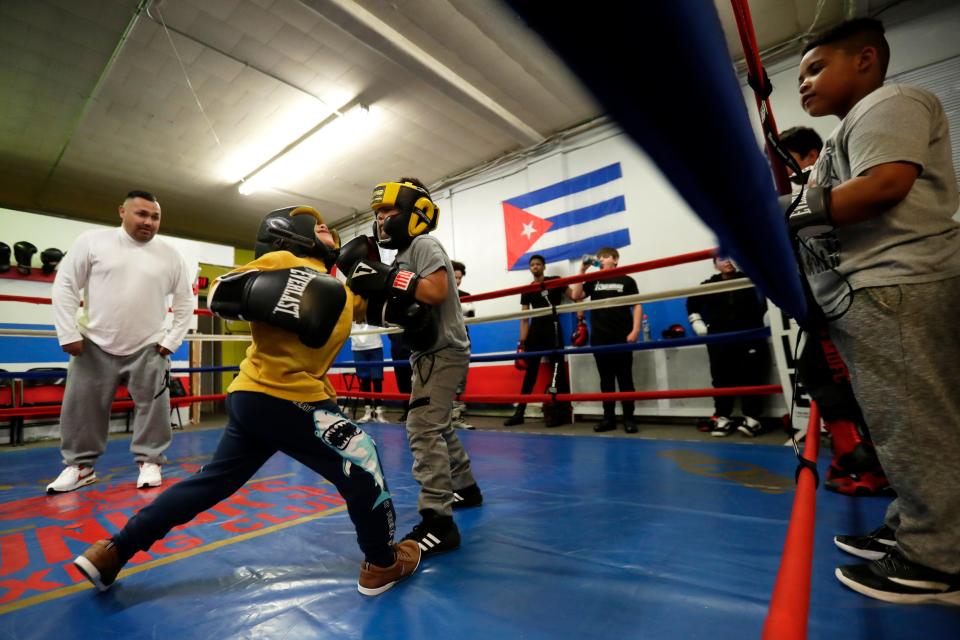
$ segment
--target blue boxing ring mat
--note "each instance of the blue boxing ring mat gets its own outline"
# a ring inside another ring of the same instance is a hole
[[[73,570],[70,561],[93,541],[118,529],[137,509],[163,489],[136,491],[126,440],[112,441],[98,465],[99,482],[69,494],[46,497],[44,487],[59,466],[55,446],[0,452],[0,639],[180,638],[477,638],[577,639],[592,638],[742,639],[759,637],[775,577],[791,507],[795,461],[788,448],[773,446],[477,431],[458,433],[468,450],[485,499],[483,506],[455,512],[464,539],[461,549],[425,560],[417,574],[378,597],[364,598],[355,588],[361,558],[352,526],[334,488],[292,459],[277,454],[239,493],[175,531],[132,564],[110,591],[99,594]],[[837,532],[865,531],[881,517],[887,500],[819,493],[810,621],[810,638],[906,638],[957,638],[960,610],[933,606],[895,606],[867,599],[841,586],[832,576],[834,566],[849,559],[831,543]],[[399,537],[416,523],[417,487],[410,474],[412,461],[402,426],[386,424],[365,426],[376,440],[397,509]],[[166,486],[195,472],[213,453],[220,430],[177,433],[165,469]]]

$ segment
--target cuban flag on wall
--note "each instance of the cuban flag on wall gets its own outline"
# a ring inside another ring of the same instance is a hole
[[[508,270],[525,270],[532,254],[542,254],[548,263],[560,260],[578,259],[585,254],[592,254],[602,247],[620,248],[630,244],[620,162],[502,201],[506,241]]]

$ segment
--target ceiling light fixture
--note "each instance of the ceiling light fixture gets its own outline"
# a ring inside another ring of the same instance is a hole
[[[348,144],[369,127],[369,109],[367,105],[357,103],[343,110],[335,112],[285,147],[279,152],[240,180],[238,190],[242,195],[248,195],[282,182],[289,182],[308,172],[316,169],[318,158],[330,156],[331,152]]]

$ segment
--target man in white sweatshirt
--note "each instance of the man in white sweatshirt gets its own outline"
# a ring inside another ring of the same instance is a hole
[[[161,486],[161,465],[166,461],[164,453],[171,440],[169,413],[169,355],[180,347],[194,310],[191,271],[182,255],[172,245],[155,236],[160,226],[161,210],[156,198],[146,191],[131,191],[119,208],[121,228],[86,231],[78,237],[59,266],[52,293],[56,330],[61,348],[71,356],[61,416],[61,451],[66,467],[47,488],[48,494],[72,491],[95,481],[94,462],[104,452],[108,438],[110,409],[118,385],[124,382],[136,407],[130,448],[140,468],[137,488]],[[163,326],[172,295],[173,323],[168,330]]]

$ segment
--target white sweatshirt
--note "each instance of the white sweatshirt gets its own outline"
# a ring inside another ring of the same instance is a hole
[[[364,351],[382,348],[383,344],[381,334],[370,334],[366,335],[351,335],[351,347],[352,351]],[[364,323],[353,323],[352,327],[352,331],[365,331],[377,328]]]
[[[59,343],[63,345],[79,341],[85,336],[106,352],[118,356],[129,355],[150,344],[159,344],[173,352],[178,349],[188,329],[195,303],[192,288],[192,273],[182,255],[171,245],[157,237],[146,243],[136,241],[120,228],[86,231],[76,239],[58,268],[52,291],[54,318]],[[168,331],[163,326],[172,294],[173,323]],[[81,289],[83,304],[81,315],[77,315],[81,302]]]

